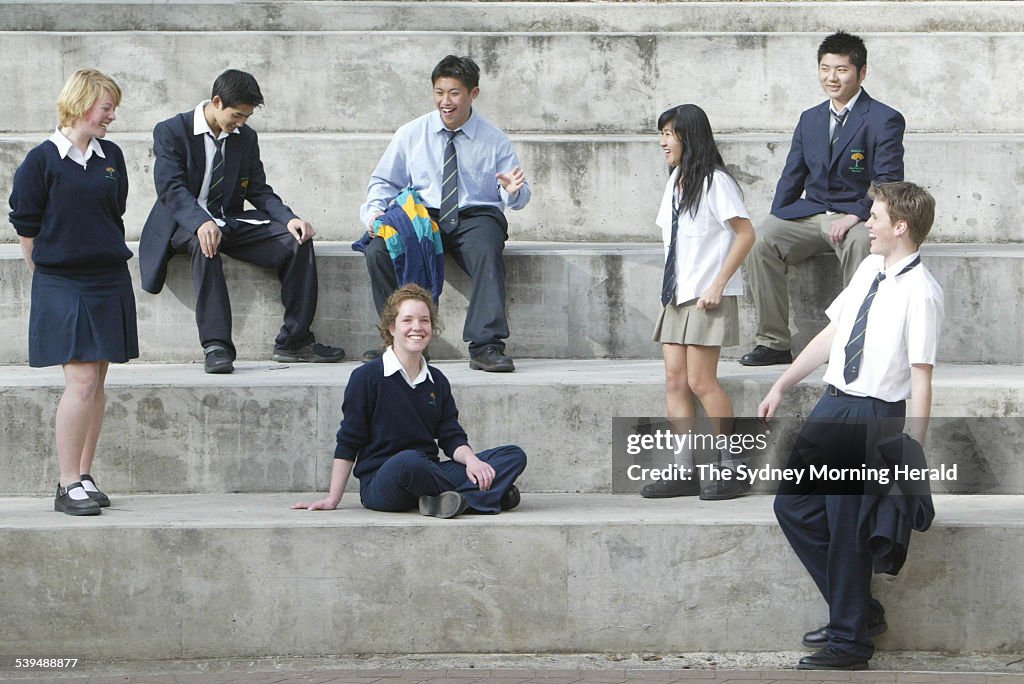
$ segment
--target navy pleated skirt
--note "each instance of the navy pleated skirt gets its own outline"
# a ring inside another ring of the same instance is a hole
[[[29,364],[33,367],[62,365],[70,361],[90,362],[104,360],[121,364],[139,356],[135,300],[129,270],[125,267],[97,273],[65,273],[43,272],[37,267],[33,274],[29,332]]]

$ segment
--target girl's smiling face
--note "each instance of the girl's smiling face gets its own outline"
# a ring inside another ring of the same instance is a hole
[[[675,135],[673,122],[670,122],[663,127],[660,132],[660,145],[664,152],[666,161],[669,166],[676,167],[680,165],[682,153],[682,141]]]
[[[402,302],[398,311],[395,322],[391,326],[389,330],[394,340],[395,349],[414,354],[423,352],[429,344],[432,334],[430,310],[424,302],[410,299]]]

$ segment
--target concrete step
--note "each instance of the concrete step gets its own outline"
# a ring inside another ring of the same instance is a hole
[[[245,362],[231,376],[205,376],[200,366],[131,364],[111,367],[107,383],[107,409],[95,472],[105,490],[116,496],[137,493],[311,492],[327,490],[345,385],[356,363],[313,367]],[[518,359],[517,373],[497,376],[469,370],[464,362],[435,362],[453,383],[462,421],[474,446],[480,449],[511,443],[522,445],[531,462],[520,483],[527,492],[607,492],[612,490],[612,418],[622,416],[656,416],[664,413],[664,375],[661,361],[565,361]],[[984,483],[990,492],[1024,494],[1020,416],[1024,414],[1024,368],[1017,366],[939,366],[936,370],[933,415],[948,419],[934,424],[926,446],[932,463],[962,463],[959,482],[945,491],[979,491]],[[50,494],[57,479],[52,425],[64,378],[58,368],[3,367],[0,376],[0,495]],[[739,416],[751,416],[783,367],[749,368],[723,361],[719,374]],[[822,393],[820,372],[792,390],[780,416],[805,417]],[[963,417],[995,419],[988,422],[964,423]]]
[[[835,17],[839,14],[850,32],[1010,32],[1024,30],[1024,19],[1011,2],[853,2],[838,0],[819,2],[756,2],[731,0],[664,2],[622,2],[613,4],[596,2],[547,3],[537,2],[341,2],[297,0],[257,1],[242,0],[200,1],[175,1],[155,4],[150,0],[92,3],[87,13],[81,12],[81,2],[0,1],[0,31],[194,31],[198,25],[220,31],[439,31],[486,32],[498,29],[516,32],[789,32],[795,25],[808,32],[829,32],[835,29]]]
[[[717,131],[791,130],[800,112],[823,99],[816,77],[815,54],[823,33],[708,33],[375,32],[373,38],[388,49],[368,51],[366,31],[313,32],[93,32],[0,32],[0,69],[6,76],[9,94],[0,104],[0,128],[11,133],[45,130],[54,118],[53,101],[69,73],[86,63],[114,75],[126,94],[120,113],[122,130],[150,131],[153,123],[207,98],[213,78],[228,65],[253,71],[259,79],[268,104],[253,123],[266,131],[390,132],[430,107],[429,70],[445,53],[474,54],[484,71],[479,106],[508,131],[556,133],[636,133],[649,131],[659,112],[682,98],[707,106]],[[865,33],[874,67],[865,85],[874,97],[906,112],[912,132],[1022,132],[1021,121],[1005,88],[998,87],[1016,76],[1016,56],[1024,50],[1024,33]],[[923,85],[912,71],[883,65],[927,63],[952,86],[944,90]],[[225,53],[221,46],[244,39],[245,54]],[[503,107],[508,102],[525,103],[520,107]]]
[[[803,631],[822,623],[826,614],[823,601],[778,530],[768,496],[726,502],[648,501],[608,495],[529,495],[515,512],[445,521],[408,514],[373,514],[347,499],[334,513],[288,511],[295,494],[124,497],[97,519],[75,519],[51,512],[49,499],[0,499],[0,600],[6,608],[0,634],[10,653],[87,654],[90,659],[173,659],[413,653],[657,653],[794,650]],[[887,609],[888,632],[876,640],[880,650],[1017,653],[1024,649],[1024,580],[1015,570],[1024,560],[1024,507],[1020,497],[938,497],[936,522],[928,533],[914,536],[907,564],[898,578],[879,576],[872,587]]]
[[[532,201],[524,210],[508,212],[513,239],[626,242],[660,240],[654,220],[668,174],[654,134],[644,135],[516,135],[513,139],[533,189]],[[1020,221],[1024,192],[1018,178],[1024,177],[1024,134],[974,135],[910,134],[906,141],[906,177],[931,189],[938,201],[938,220],[929,240],[941,242],[1024,242],[1024,221]],[[261,148],[268,176],[277,191],[296,212],[314,223],[322,240],[351,240],[363,230],[357,217],[371,173],[390,139],[390,134],[270,134],[261,135]],[[776,185],[789,149],[790,134],[720,134],[721,152],[744,190],[747,206],[755,225],[769,213]],[[110,137],[124,149],[131,182],[126,224],[129,239],[137,239],[154,201],[152,139],[150,133],[119,133]],[[41,134],[0,136],[0,188],[10,188],[15,170],[30,149],[41,142]],[[14,231],[4,230],[0,238],[15,241]]]
[[[507,351],[515,357],[563,358],[660,358],[660,347],[649,339],[661,307],[657,297],[663,273],[663,249],[660,245],[627,243],[544,243],[510,242],[505,251],[510,329]],[[946,314],[939,360],[954,363],[1024,363],[1024,351],[1019,343],[1024,331],[1020,283],[1024,282],[1024,245],[926,244],[923,252],[928,266],[946,292]],[[313,332],[325,343],[342,344],[352,358],[379,343],[364,257],[345,244],[323,243],[317,246],[320,299]],[[167,286],[159,296],[139,291],[138,262],[134,258],[129,264],[136,287],[142,360],[148,362],[192,362],[200,357],[194,318],[194,297],[186,258],[171,259]],[[226,258],[225,269],[233,303],[235,344],[241,359],[268,359],[273,339],[281,325],[280,287],[272,272]],[[822,254],[790,271],[791,327],[798,350],[825,325],[824,310],[842,287],[836,259]],[[17,245],[0,245],[0,318],[9,333],[0,339],[0,363],[27,363],[27,331],[31,281]],[[471,281],[448,257],[440,312],[446,328],[430,349],[436,359],[464,358],[467,353],[462,333]],[[757,317],[749,295],[740,299],[741,345],[723,349],[724,358],[737,358],[752,347]]]

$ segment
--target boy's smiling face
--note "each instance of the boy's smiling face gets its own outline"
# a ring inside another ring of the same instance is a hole
[[[479,87],[469,90],[459,79],[448,77],[441,77],[434,82],[434,95],[435,105],[439,112],[443,123],[450,130],[456,130],[466,122],[471,114],[473,101],[479,95]]]
[[[907,226],[905,221],[897,221],[894,225],[889,215],[886,203],[879,200],[874,200],[870,212],[870,216],[866,224],[871,238],[870,247],[870,253],[880,255],[887,258],[894,253],[900,242],[901,235],[906,234]]]

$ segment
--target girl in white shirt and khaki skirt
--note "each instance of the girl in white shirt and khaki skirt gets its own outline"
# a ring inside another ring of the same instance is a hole
[[[660,143],[671,171],[656,222],[662,229],[666,257],[662,293],[663,310],[656,324],[653,340],[662,344],[666,382],[666,414],[677,434],[693,430],[696,398],[702,403],[716,434],[728,433],[734,413],[731,400],[717,381],[717,370],[721,347],[739,344],[738,296],[744,294],[739,269],[756,238],[738,185],[726,169],[716,145],[707,115],[697,105],[685,104],[666,110],[659,118]],[[691,472],[690,479],[662,480],[645,486],[641,494],[649,499],[700,494],[703,499],[730,499],[745,491],[725,483],[702,489],[694,469],[692,450],[684,448],[674,456],[679,472]],[[723,453],[723,466],[732,464],[728,453]]]

